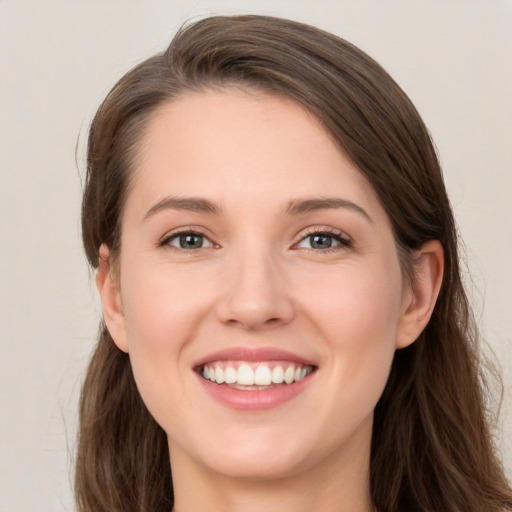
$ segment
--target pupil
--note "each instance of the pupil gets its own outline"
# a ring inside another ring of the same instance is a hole
[[[185,235],[181,235],[180,238],[180,247],[183,248],[201,248],[202,246],[202,236],[193,234],[187,234]]]
[[[328,248],[331,247],[332,243],[332,239],[330,236],[324,235],[313,235],[311,244],[313,248],[318,249]]]

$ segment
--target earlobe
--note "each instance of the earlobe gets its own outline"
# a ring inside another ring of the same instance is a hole
[[[419,336],[430,320],[442,284],[444,269],[444,254],[440,241],[433,240],[425,243],[415,255],[415,266],[413,277],[406,300],[397,335],[396,349],[403,348],[413,343]]]
[[[113,340],[121,351],[128,352],[126,337],[125,320],[121,301],[120,290],[117,277],[112,270],[110,251],[104,243],[100,248],[99,253],[99,262],[96,277],[96,284],[100,295],[105,323]]]

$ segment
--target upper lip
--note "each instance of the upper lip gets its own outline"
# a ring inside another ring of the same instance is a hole
[[[194,365],[196,368],[212,362],[225,360],[234,361],[258,362],[271,361],[289,361],[304,365],[315,366],[314,362],[310,360],[291,352],[271,347],[254,348],[246,347],[232,347],[211,353],[198,360]]]

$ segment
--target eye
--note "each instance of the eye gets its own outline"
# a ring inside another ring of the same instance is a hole
[[[340,233],[325,231],[319,231],[310,233],[301,239],[299,243],[295,246],[298,248],[304,248],[318,251],[322,251],[344,247],[351,247],[352,245],[351,241]]]
[[[161,243],[162,246],[168,245],[183,250],[195,250],[213,246],[213,243],[204,235],[200,233],[192,231],[182,231],[184,232],[175,233],[165,238]]]

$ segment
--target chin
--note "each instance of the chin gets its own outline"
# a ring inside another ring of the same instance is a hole
[[[184,451],[194,460],[194,465],[198,465],[208,472],[227,478],[258,481],[281,480],[303,474],[316,467],[320,467],[332,456],[344,450],[338,450],[344,443],[343,436],[335,435],[331,438],[324,436],[324,442],[318,442],[322,438],[316,431],[301,429],[301,424],[294,427],[280,425],[273,428],[268,425],[257,428],[248,426],[225,428],[219,434],[213,429],[208,436],[202,435],[200,441],[194,443],[194,446],[184,447]],[[171,446],[171,465],[173,465],[173,450]]]
[[[223,458],[223,460],[217,460],[206,461],[211,471],[230,479],[260,481],[279,480],[291,477],[303,471],[307,470],[307,465],[303,455],[299,453],[295,454],[271,453],[267,450],[254,450],[252,454],[246,453],[242,454],[238,453],[233,448],[233,453]]]

